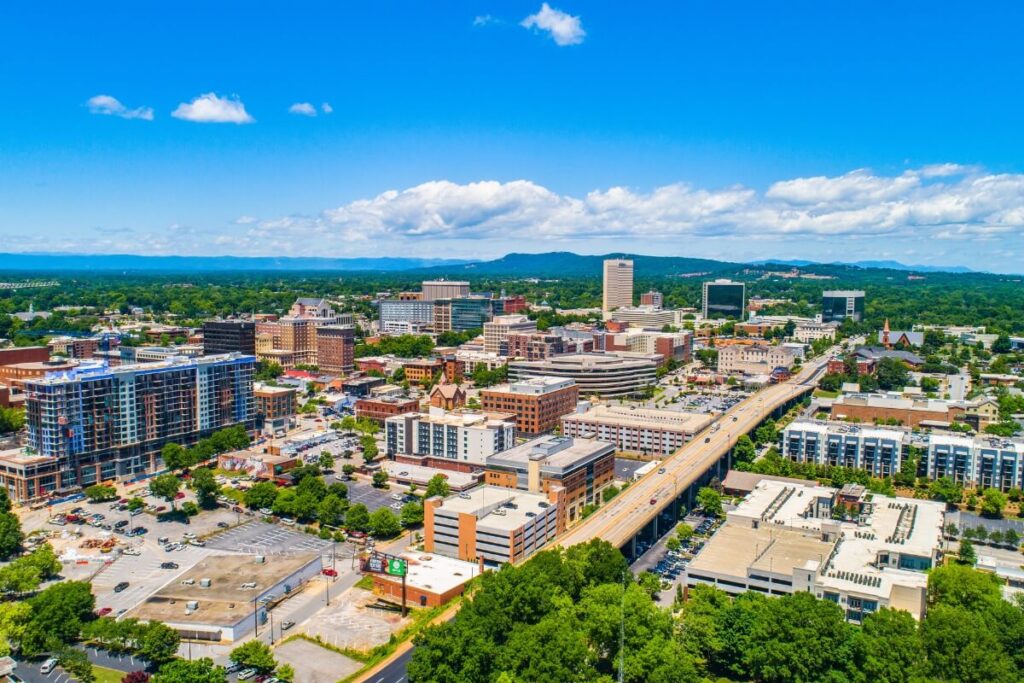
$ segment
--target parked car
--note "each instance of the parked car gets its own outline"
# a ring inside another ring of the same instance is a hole
[[[111,613],[112,612],[112,608],[108,607],[103,607],[97,611],[97,616],[102,617],[107,615]]]
[[[126,581],[122,581],[116,585],[113,590],[116,594],[122,592],[129,587],[130,583]]]
[[[338,572],[334,569],[330,568],[326,568],[322,570],[322,574],[329,577],[338,577]]]
[[[294,627],[295,623],[296,622],[289,620],[287,620],[283,622],[281,627],[282,631],[284,631]]]
[[[174,562],[167,561],[160,564],[161,569],[178,569],[179,565]]]
[[[247,680],[255,676],[257,672],[255,669],[246,669],[238,673],[237,678],[241,681]]]
[[[40,673],[45,674],[50,674],[56,667],[59,661],[55,658],[51,657],[44,661],[40,668]]]
[[[217,522],[217,527],[224,529],[228,529],[230,525],[226,522]]]

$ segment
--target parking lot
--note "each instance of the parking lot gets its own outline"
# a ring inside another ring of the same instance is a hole
[[[353,480],[345,483],[349,486],[349,501],[354,504],[362,503],[372,512],[382,507],[388,507],[397,502],[391,496],[395,494],[404,495],[404,488],[399,489],[394,486],[389,490],[375,488],[371,484],[361,481]],[[398,510],[393,510],[397,514]]]
[[[122,555],[94,577],[92,583],[98,610],[110,609],[111,616],[116,616],[143,602],[154,593],[187,571],[203,558],[212,553],[209,549],[185,545],[179,550],[168,552],[159,548],[154,539],[147,539],[147,543],[140,546],[141,555]],[[162,569],[161,564],[171,562],[178,565],[177,569]],[[114,590],[120,583],[128,583],[127,587],[120,591]]]
[[[633,481],[634,473],[648,463],[643,461],[620,458],[615,458],[615,479],[629,482]]]
[[[700,551],[707,539],[721,523],[719,521],[691,514],[683,521],[694,529],[694,535],[682,544],[678,551],[667,550],[668,540],[675,535],[675,530],[659,539],[656,543],[638,542],[638,549],[641,553],[630,569],[635,573],[649,571],[655,574],[662,580],[663,589],[658,599],[667,604],[674,599],[677,584],[682,583],[685,570],[692,558]]]
[[[264,555],[276,555],[306,552],[317,552],[322,553],[333,545],[331,541],[321,539],[316,536],[293,530],[280,526],[263,522],[253,521],[217,534],[207,539],[207,548],[235,552]]]

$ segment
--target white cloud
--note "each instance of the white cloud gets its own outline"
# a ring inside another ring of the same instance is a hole
[[[474,18],[473,22],[473,26],[485,26],[493,23],[497,23],[497,21],[492,15],[486,14],[488,15],[479,15]]]
[[[560,46],[576,45],[582,43],[586,34],[582,27],[580,17],[570,15],[560,10],[550,7],[545,1],[537,13],[527,17],[521,22],[521,26],[528,29],[533,28],[549,32],[556,44]]]
[[[154,117],[152,108],[148,107],[140,107],[133,109],[129,109],[114,97],[107,95],[98,95],[89,99],[86,103],[91,113],[101,115],[111,115],[126,119],[137,119],[151,121]]]
[[[243,103],[236,97],[231,98],[219,96],[212,92],[198,96],[189,103],[180,103],[172,113],[173,117],[194,122],[207,123],[226,123],[245,124],[252,123],[256,120],[246,111]]]
[[[234,220],[233,223],[236,225],[249,225],[257,223],[259,221],[256,218],[248,215],[242,215]]]
[[[288,109],[289,113],[311,117],[315,117],[317,114],[317,110],[315,106],[307,102],[293,103]]]
[[[325,102],[321,104],[321,109],[324,114],[331,114],[334,110],[332,106],[329,103]]]
[[[798,178],[775,183],[764,192],[741,186],[707,189],[681,183],[662,186],[645,193],[624,186],[595,190],[581,196],[563,195],[528,180],[486,181],[461,184],[443,180],[428,182],[402,190],[391,190],[309,216],[293,215],[251,225],[249,236],[281,245],[297,239],[315,237],[318,243],[342,245],[393,240],[425,243],[464,240],[491,240],[515,243],[572,242],[585,249],[594,239],[656,245],[703,238],[752,242],[768,240],[800,242],[841,238],[843,245],[866,237],[908,241],[1018,239],[1024,231],[1024,175],[991,175],[983,172],[934,178],[917,169],[889,177],[862,169],[835,177]]]

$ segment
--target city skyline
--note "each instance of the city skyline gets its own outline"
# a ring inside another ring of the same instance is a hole
[[[627,9],[608,3],[529,1],[422,8],[398,5],[340,8],[325,4],[301,11],[192,5],[189,12],[122,6],[105,15],[70,5],[56,15],[31,6],[12,9],[0,54],[11,78],[0,113],[0,238],[6,251],[206,255],[375,256],[382,252],[480,260],[515,251],[627,252],[723,259],[891,260],[1019,273],[1024,222],[1024,150],[1019,131],[1020,93],[1004,85],[1024,62],[1012,30],[1021,19],[1018,7],[989,8],[966,17],[940,5],[927,15],[878,3],[843,9],[802,3],[784,8],[659,6]]]

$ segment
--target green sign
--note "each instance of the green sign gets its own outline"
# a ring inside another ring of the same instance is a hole
[[[398,558],[389,558],[387,561],[386,573],[396,576],[405,576],[407,572],[407,564],[406,560]]]

